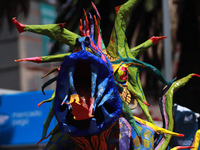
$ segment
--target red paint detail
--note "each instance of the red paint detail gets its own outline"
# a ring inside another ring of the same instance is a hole
[[[197,76],[195,77],[200,77],[200,75],[196,74],[192,74],[191,77]]]
[[[148,106],[152,107],[153,106],[149,104],[144,101],[143,103]]]
[[[118,12],[121,6],[117,6],[116,8],[115,6],[115,11],[117,15],[118,13]]]
[[[77,100],[75,100],[71,103],[70,103],[73,110],[71,113],[75,116],[75,120],[83,120],[88,119],[93,117],[92,113],[93,109],[94,98],[92,101],[90,98],[90,104],[87,103],[87,99],[85,104],[83,100],[79,95],[79,103],[81,104],[77,104],[75,101]],[[88,110],[88,106],[90,106],[89,108]]]
[[[128,68],[122,66],[120,69],[122,72],[123,70],[123,75],[120,76],[120,80],[127,80],[128,79],[128,75],[129,71]]]
[[[37,107],[41,106],[44,102],[40,102],[37,106]]]
[[[102,42],[101,43],[102,39],[101,39],[100,30],[99,29],[98,23],[97,23],[96,16],[93,16],[94,17],[94,21],[95,21],[95,27],[96,27],[97,35],[98,38],[97,38],[97,45],[102,52]],[[104,59],[104,58],[103,59]],[[105,61],[105,60],[104,61]]]
[[[58,25],[60,28],[64,28],[66,24],[67,23],[60,23]]]
[[[179,150],[180,149],[185,149],[194,148],[196,147],[186,146],[177,146],[176,148]]]
[[[95,14],[94,17],[93,15],[95,23],[97,34],[97,35],[99,39],[100,32],[96,18]]]
[[[112,42],[114,48],[114,41],[111,37],[110,39]]]
[[[141,146],[143,144],[141,135],[139,138],[139,139]]]
[[[161,40],[167,38],[167,36],[154,36],[149,39],[153,42],[154,46],[155,45]]]
[[[182,134],[177,135],[180,137],[184,137],[186,135]]]
[[[47,139],[50,135],[51,137],[51,132],[49,135],[44,138]]]
[[[37,145],[43,141],[45,139],[41,139],[40,141],[35,144],[36,145]]]
[[[71,105],[73,109],[73,111],[71,113],[75,116],[75,120],[83,120],[91,118],[89,115],[89,110],[81,105],[78,104],[73,102],[72,104],[71,102]]]
[[[90,99],[90,105],[89,110],[89,114],[92,114],[94,107],[94,97]]]
[[[18,30],[19,33],[21,33],[25,31],[23,30],[26,25],[19,23],[16,19],[16,17],[15,17],[11,19],[13,20],[12,21]]]
[[[79,30],[81,37],[84,37],[85,35],[84,31],[83,33],[83,28],[82,19],[80,19],[80,23]]]

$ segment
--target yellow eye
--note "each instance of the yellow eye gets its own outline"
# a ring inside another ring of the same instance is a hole
[[[126,82],[128,79],[128,75],[129,71],[128,70],[128,66],[124,63],[120,63],[122,64],[114,65],[113,64],[114,75],[115,79],[120,83],[122,84],[126,84]]]

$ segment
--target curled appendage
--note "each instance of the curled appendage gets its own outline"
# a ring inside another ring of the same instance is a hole
[[[134,105],[130,106],[131,111],[132,110],[136,108],[137,108],[138,103],[136,99],[134,99]]]
[[[197,130],[193,140],[193,142],[191,146],[194,147],[192,150],[198,150],[200,138],[200,129],[198,130]]]
[[[160,71],[155,67],[147,63],[145,63],[141,61],[136,59],[132,59],[129,63],[127,63],[128,66],[132,66],[131,65],[136,67],[139,68],[140,71],[147,71],[154,74],[161,82],[168,85],[172,83],[176,80],[176,78],[170,81],[166,81],[164,77]]]
[[[185,85],[191,78],[195,76],[200,77],[199,75],[195,74],[189,74],[189,75],[172,83],[172,85],[167,87],[161,99],[160,100],[161,112],[163,117],[164,123],[164,128],[170,131],[173,131],[173,123],[174,125],[173,118],[172,110],[173,100],[173,96],[174,92],[180,88],[181,87]],[[156,147],[155,145],[155,150],[161,150],[166,149],[166,148],[168,145],[172,136],[170,135],[166,135],[166,138],[162,137],[160,141]]]
[[[60,70],[60,67],[56,67],[52,69],[46,74],[41,78],[43,78],[51,74],[52,73]]]
[[[23,30],[26,25],[24,24],[19,23],[16,19],[16,17],[12,18],[12,21],[16,27],[19,33],[21,33],[25,31]]]
[[[183,137],[184,137],[184,134],[181,134],[170,131],[163,128],[157,126],[147,121],[141,119],[135,116],[134,117],[138,122],[143,124],[151,128],[156,132],[169,134],[174,136]]]
[[[46,87],[51,84],[55,81],[57,80],[57,76],[49,80],[45,83],[43,84],[42,89],[43,94],[46,95],[44,91],[45,87]]]
[[[43,129],[42,136],[41,140],[37,143],[35,144],[37,145],[45,139],[46,139],[52,134],[50,133],[47,137],[46,134],[47,136],[47,131],[52,119],[53,119],[54,115],[54,103],[56,102],[53,101],[50,108],[48,115],[44,123],[43,124]]]
[[[177,146],[175,147],[170,150],[175,150],[186,149],[190,149],[195,147],[187,146]]]
[[[55,98],[55,90],[54,92],[50,98],[41,102],[37,105],[37,107],[41,106],[43,103],[50,102]]]

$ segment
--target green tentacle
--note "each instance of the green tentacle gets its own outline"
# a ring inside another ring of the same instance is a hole
[[[42,91],[45,96],[44,89],[44,88],[51,84],[52,83],[57,80],[57,76],[53,78],[44,83],[42,87]]]
[[[171,85],[166,94],[165,106],[165,110],[167,114],[167,118],[169,119],[165,120],[169,122],[168,123],[166,126],[166,129],[170,131],[173,131],[173,116],[172,112],[173,100],[173,95],[175,91],[186,84],[192,77],[196,75],[197,74],[189,74],[189,75],[183,78],[176,81]],[[159,147],[158,150],[161,150],[166,149],[169,143],[172,136],[168,134],[167,134],[165,138],[164,137],[162,143]]]
[[[135,59],[130,62],[133,62],[129,64],[132,66],[132,65],[137,67],[137,69],[138,67],[140,71],[148,71],[152,73],[163,83],[168,85],[174,82],[176,79],[174,79],[170,81],[166,81],[164,77],[160,71],[155,67],[149,64],[136,59]]]
[[[51,97],[51,98],[48,99],[41,102],[37,105],[38,107],[44,103],[49,102],[51,102],[55,97],[55,91],[54,91]]]

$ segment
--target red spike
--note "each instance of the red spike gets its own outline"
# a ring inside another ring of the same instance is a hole
[[[97,21],[95,14],[93,17],[94,17],[95,24],[97,32],[97,38],[98,36],[97,41],[97,45],[101,51],[102,49],[102,45],[100,32]]]
[[[100,33],[97,21],[95,14],[93,17],[94,17],[95,24],[97,32],[97,37]]]
[[[101,17],[98,11],[98,10],[93,2],[91,1],[93,8],[94,8],[97,15],[97,19],[100,20],[101,20]]]
[[[167,36],[154,36],[149,39],[153,42],[154,46],[155,45],[161,40],[167,38]]]
[[[85,17],[86,23],[86,36],[90,37],[88,36],[90,36],[89,29],[89,23],[85,9],[83,9]]]
[[[153,106],[149,104],[144,101],[143,103],[148,106],[151,107]]]
[[[37,107],[41,106],[44,102],[43,101],[41,102],[37,105]]]
[[[19,33],[21,33],[25,31],[23,30],[26,25],[19,23],[16,19],[16,17],[15,17],[11,19],[13,20],[12,21],[18,30]]]
[[[60,28],[64,28],[66,24],[67,23],[60,23],[58,25]]]
[[[81,37],[84,37],[85,35],[84,31],[83,33],[83,28],[82,19],[80,19],[80,23],[79,30]]]
[[[197,76],[195,77],[200,77],[200,75],[196,74],[192,74],[191,77]]]
[[[186,135],[182,134],[177,135],[180,137],[184,137]]]
[[[176,147],[178,150],[181,149],[187,149],[194,148],[196,147],[188,146],[178,146]]]
[[[116,14],[117,14],[121,6],[122,5],[115,7],[115,10]]]

